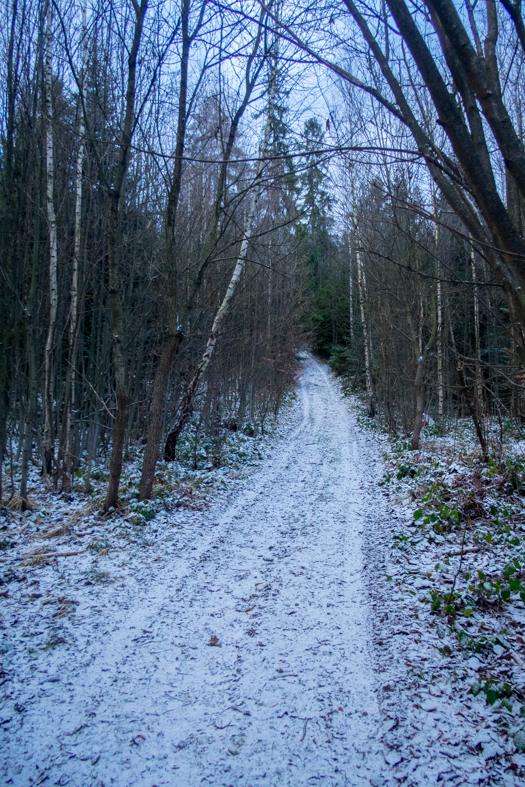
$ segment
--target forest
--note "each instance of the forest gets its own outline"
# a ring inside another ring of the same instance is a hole
[[[1,271],[0,445],[2,497],[27,507],[29,468],[38,465],[47,488],[70,491],[80,466],[88,468],[103,455],[110,463],[105,509],[117,508],[121,470],[130,444],[143,446],[140,499],[152,497],[158,459],[173,460],[182,431],[210,435],[218,462],[221,435],[228,429],[263,430],[266,417],[277,414],[294,377],[295,351],[306,341],[367,398],[369,414],[381,418],[391,432],[409,435],[415,449],[427,415],[438,424],[453,414],[471,415],[483,454],[489,453],[488,418],[520,425],[524,406],[523,200],[525,193],[525,153],[523,143],[523,66],[525,35],[519,4],[505,0],[457,9],[452,2],[430,2],[413,14],[402,0],[377,8],[346,1],[296,8],[286,3],[146,2],[36,2],[17,0],[5,4],[2,38]]]
[[[0,33],[0,683],[0,782],[15,785],[289,785],[519,785],[525,775],[525,24],[519,0],[3,0]]]

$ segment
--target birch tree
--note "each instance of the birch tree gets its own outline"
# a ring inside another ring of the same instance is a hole
[[[68,366],[64,402],[63,443],[65,443],[63,462],[63,478],[64,488],[70,492],[72,484],[74,424],[74,418],[76,402],[76,365],[78,330],[78,309],[80,254],[81,250],[82,226],[83,165],[85,145],[85,120],[82,108],[85,103],[84,93],[87,70],[88,48],[86,25],[86,4],[82,10],[82,26],[81,30],[82,52],[82,66],[79,85],[79,113],[78,136],[79,141],[75,167],[75,191],[74,232],[69,321],[68,342]]]
[[[182,185],[182,159],[188,122],[186,100],[190,48],[202,25],[205,3],[193,31],[189,31],[189,1],[184,0],[181,23],[183,42],[181,61],[179,111],[175,160],[171,190],[169,195],[166,222],[167,241],[166,250],[168,335],[161,352],[154,380],[148,432],[139,488],[139,499],[147,499],[151,496],[165,417],[166,395],[170,369],[184,336],[183,330],[187,324],[197,293],[201,286],[205,272],[211,263],[216,246],[223,212],[229,165],[242,118],[249,104],[265,59],[258,56],[262,32],[262,14],[254,39],[253,47],[247,58],[244,80],[244,91],[231,121],[222,155],[213,210],[196,275],[185,303],[179,296],[177,253],[175,239],[178,204]]]
[[[362,328],[363,333],[366,387],[368,406],[368,415],[372,418],[375,414],[374,392],[371,365],[371,355],[370,326],[366,310],[366,277],[361,254],[357,210],[354,186],[352,181],[352,196],[353,218],[354,243],[356,251],[356,269],[358,289],[358,295]]]
[[[216,348],[222,326],[227,316],[245,266],[248,249],[255,227],[256,210],[261,193],[266,152],[268,148],[272,118],[275,83],[276,64],[274,60],[271,66],[267,120],[265,126],[246,220],[239,251],[230,281],[220,306],[215,316],[206,347],[201,359],[187,385],[178,420],[174,429],[170,431],[166,441],[164,456],[166,461],[174,461],[177,441],[192,412],[194,398],[203,377],[209,366]]]

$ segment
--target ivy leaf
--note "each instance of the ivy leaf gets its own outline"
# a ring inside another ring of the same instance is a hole
[[[486,696],[487,702],[488,704],[493,705],[498,698],[498,694],[497,691],[492,688],[489,688],[486,692]]]

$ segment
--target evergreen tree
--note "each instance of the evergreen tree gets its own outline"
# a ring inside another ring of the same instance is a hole
[[[333,201],[325,188],[328,167],[326,159],[321,152],[324,146],[324,132],[317,118],[310,118],[304,125],[304,148],[303,171],[300,177],[303,219],[298,229],[302,245],[302,256],[305,268],[310,311],[305,325],[313,337],[315,348],[322,356],[330,357],[334,346],[340,343],[348,332],[346,288],[332,274],[334,260],[340,256],[341,250],[332,229],[333,222],[330,212]]]

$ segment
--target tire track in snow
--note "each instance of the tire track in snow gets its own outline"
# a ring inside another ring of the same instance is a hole
[[[361,539],[367,516],[366,475],[375,459],[374,450],[360,434],[325,367],[308,357],[299,384],[303,418],[273,461],[266,462],[229,507],[203,514],[210,528],[191,559],[175,555],[127,611],[116,604],[105,610],[103,630],[76,633],[85,642],[61,662],[63,685],[52,684],[35,704],[9,754],[12,763],[27,755],[30,740],[32,764],[10,773],[13,784],[28,784],[28,778],[51,777],[51,783],[122,785],[232,785],[381,784],[385,764],[380,744],[380,720],[367,632],[367,600],[362,571]]]

